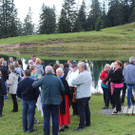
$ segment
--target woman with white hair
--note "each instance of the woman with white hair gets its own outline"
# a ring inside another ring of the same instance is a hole
[[[100,76],[101,81],[102,79],[101,86],[103,90],[103,95],[105,106],[101,109],[108,109],[109,103],[109,94],[108,91],[109,93],[108,89],[108,85],[106,84],[107,82],[102,81],[107,77],[108,73],[108,72],[110,69],[110,65],[108,64],[106,64],[103,71],[102,72]]]
[[[58,68],[56,71],[57,77],[59,77],[61,80],[64,86],[65,90],[66,91],[61,92],[61,103],[59,111],[59,131],[64,131],[64,128],[68,128],[68,124],[70,124],[70,116],[69,105],[70,91],[68,84],[66,80],[63,76],[64,74],[62,68]]]

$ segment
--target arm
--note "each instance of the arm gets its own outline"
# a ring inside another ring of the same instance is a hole
[[[14,84],[13,83],[13,78],[11,74],[10,73],[9,78],[7,81],[7,84],[10,85]]]
[[[1,85],[1,89],[3,93],[3,95],[6,95],[7,94],[6,90],[6,86],[4,81],[3,80],[2,78],[0,81]]]
[[[111,71],[112,73],[111,69],[108,73],[107,77],[102,81],[105,82],[109,81],[109,80],[111,77]]]
[[[100,76],[100,79],[103,80],[105,79],[104,72],[105,71],[103,71]]]
[[[19,82],[17,88],[17,95],[20,99],[21,97],[21,82]]]
[[[33,88],[36,88],[41,86],[43,78],[40,79],[35,81],[34,81],[32,85]]]

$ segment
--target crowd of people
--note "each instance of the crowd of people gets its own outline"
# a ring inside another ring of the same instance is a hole
[[[68,129],[71,122],[70,119],[70,105],[73,110],[73,116],[78,115],[80,119],[79,126],[74,130],[76,131],[84,129],[87,126],[91,126],[91,115],[89,106],[89,102],[91,95],[91,88],[92,78],[88,70],[87,63],[80,61],[78,63],[75,61],[69,60],[64,64],[50,64],[45,66],[43,61],[35,56],[34,56],[28,61],[28,65],[26,69],[23,68],[23,64],[21,60],[14,61],[14,60],[11,56],[8,63],[4,58],[0,58],[0,117],[6,116],[3,113],[4,104],[4,100],[8,100],[10,93],[13,103],[13,108],[12,112],[17,114],[18,110],[18,100],[22,100],[22,106],[23,110],[22,114],[23,132],[32,132],[36,131],[34,128],[34,123],[37,122],[35,115],[36,104],[39,98],[41,98],[41,102],[42,106],[44,121],[44,135],[50,135],[50,116],[52,119],[52,131],[53,135],[58,135],[58,132],[64,131],[67,127]]]
[[[103,97],[105,105],[103,108],[104,109],[108,109],[109,105],[110,102],[112,106],[112,108],[117,108],[115,109],[114,109],[113,114],[120,114],[121,112],[121,107],[124,103],[125,99],[126,91],[127,88],[127,104],[129,109],[131,106],[131,101],[133,105],[135,104],[134,99],[134,95],[132,89],[133,88],[135,88],[135,57],[130,57],[129,60],[129,62],[124,62],[123,65],[121,61],[116,61],[111,64],[112,65],[106,64],[100,76],[101,81],[102,79],[101,86],[103,90]]]

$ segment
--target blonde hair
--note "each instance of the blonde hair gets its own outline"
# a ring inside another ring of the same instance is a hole
[[[42,62],[40,58],[37,58],[36,60],[36,64],[42,65]]]
[[[0,70],[0,77],[2,77],[2,72]]]

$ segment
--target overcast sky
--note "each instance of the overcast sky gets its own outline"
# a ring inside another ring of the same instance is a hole
[[[39,16],[41,9],[43,3],[48,6],[53,7],[54,4],[56,9],[56,14],[59,15],[60,13],[61,8],[63,3],[63,0],[14,0],[14,3],[15,5],[18,10],[18,16],[21,20],[22,21],[23,21],[27,14],[29,10],[29,8],[30,6],[33,13],[33,22],[37,24],[38,24],[39,18]],[[76,0],[77,5],[80,5],[82,2],[82,0]],[[85,0],[86,2],[87,7],[88,5],[90,0]]]

